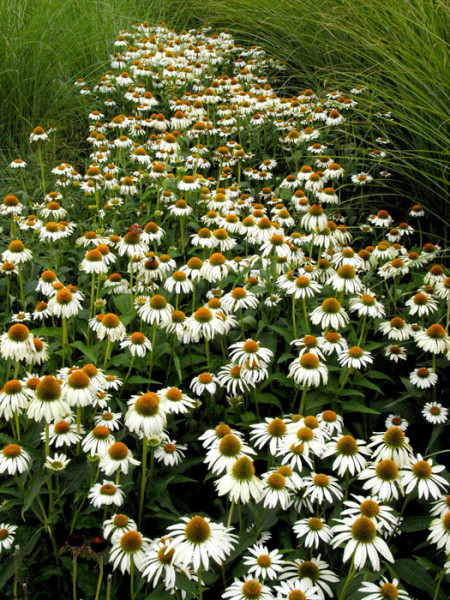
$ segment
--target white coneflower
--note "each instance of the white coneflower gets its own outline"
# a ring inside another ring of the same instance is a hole
[[[231,433],[224,435],[221,439],[217,439],[210,447],[205,458],[205,462],[214,474],[218,475],[225,471],[229,471],[238,459],[243,456],[254,455],[257,453],[239,437]]]
[[[364,350],[358,346],[353,347],[349,348],[345,351],[338,353],[338,360],[339,364],[343,367],[352,368],[359,370],[366,367],[368,365],[373,363],[373,358],[369,352]]]
[[[82,307],[78,297],[68,288],[61,288],[56,293],[48,302],[48,309],[51,314],[58,317],[68,319],[73,316],[77,316]]]
[[[110,551],[110,555],[109,562],[113,564],[113,569],[120,568],[121,574],[130,573],[131,567],[131,560],[138,570],[141,570],[145,554],[148,550],[150,545],[150,540],[134,529],[130,529],[121,535],[114,538],[113,546]]]
[[[358,297],[350,298],[349,303],[350,311],[357,312],[358,317],[367,316],[371,318],[381,318],[385,316],[385,309],[381,302],[377,300],[370,290],[364,289]]]
[[[406,437],[404,431],[398,427],[393,426],[389,428],[385,433],[376,433],[370,437],[371,441],[368,447],[373,449],[372,460],[378,460],[391,459],[400,467],[409,463],[412,455],[412,449],[409,443],[409,438]]]
[[[362,173],[356,174],[351,176],[351,181],[356,184],[354,185],[359,185],[361,186],[366,184],[372,181],[374,177],[364,172],[360,172]]]
[[[320,325],[323,328],[331,327],[336,330],[345,327],[349,320],[349,317],[339,301],[334,298],[328,298],[323,301],[321,305],[315,309],[310,315],[311,322],[316,325]]]
[[[97,483],[89,490],[88,498],[94,507],[110,506],[113,505],[120,506],[124,500],[124,494],[121,488],[121,486],[111,481],[104,480],[103,483]]]
[[[441,324],[436,323],[428,327],[426,331],[421,331],[415,335],[414,340],[418,347],[426,351],[435,354],[442,354],[446,353],[450,345],[450,338]]]
[[[103,314],[101,319],[98,323],[96,330],[97,338],[102,341],[105,337],[111,342],[119,341],[123,340],[126,335],[126,328],[120,320],[118,316],[113,313],[108,313],[104,315]]]
[[[149,437],[153,435],[161,434],[165,427],[167,422],[167,408],[161,400],[158,395],[152,392],[148,392],[139,396],[133,396],[128,402],[129,407],[125,417],[125,425],[131,432],[142,433],[145,437]]]
[[[97,392],[97,388],[86,373],[80,369],[79,369],[72,372],[64,382],[62,390],[65,398],[69,406],[90,406]]]
[[[251,425],[250,439],[254,443],[256,448],[260,449],[268,444],[270,453],[275,456],[284,439],[288,431],[287,426],[290,421],[289,419],[275,418],[270,418],[266,417],[264,422]]]
[[[427,539],[431,543],[436,544],[438,550],[444,549],[447,555],[450,551],[450,512],[447,512],[444,516],[433,520],[430,525],[429,528],[431,532]]]
[[[82,448],[85,453],[88,453],[92,456],[97,456],[102,457],[115,442],[114,436],[108,427],[100,425],[96,425],[93,429],[82,441]]]
[[[61,453],[55,453],[54,457],[47,456],[44,463],[44,467],[49,470],[55,472],[59,472],[65,470],[70,462],[66,455]]]
[[[119,470],[123,473],[127,474],[131,465],[139,465],[140,461],[134,459],[131,450],[122,442],[115,442],[107,448],[107,452],[100,457],[99,468],[108,476]]]
[[[202,396],[206,390],[209,394],[214,394],[217,388],[218,382],[217,378],[213,375],[205,371],[191,380],[190,387],[194,393],[198,396]]]
[[[332,530],[323,519],[316,517],[309,518],[306,518],[296,521],[293,527],[293,530],[295,534],[303,543],[306,548],[318,548],[321,542],[328,544],[331,540],[333,536]]]
[[[48,141],[48,138],[49,139],[47,134],[43,128],[39,126],[35,127],[30,135],[30,143],[35,142],[41,142]]]
[[[333,352],[339,353],[347,350],[348,346],[347,341],[337,332],[330,331],[325,333],[317,339],[318,347],[325,356],[329,356],[333,354]]]
[[[180,565],[174,561],[174,549],[169,551],[168,548],[171,538],[162,538],[152,542],[150,547],[146,552],[141,567],[142,571],[142,575],[153,587],[157,586],[160,579],[162,577],[165,590],[173,594],[175,590],[176,577],[180,570]]]
[[[426,389],[432,387],[437,383],[438,379],[438,375],[433,372],[431,368],[421,367],[417,367],[414,371],[410,373],[409,378],[412,384],[420,389]]]
[[[242,580],[235,578],[234,582],[227,587],[221,597],[224,599],[237,600],[246,600],[250,598],[256,600],[273,600],[272,590],[267,586],[249,577],[242,579]]]
[[[385,356],[389,358],[393,362],[397,363],[401,360],[407,360],[406,347],[396,345],[392,345],[385,348]]]
[[[364,480],[363,488],[378,496],[382,500],[391,501],[399,498],[399,488],[403,496],[403,489],[398,467],[394,461],[390,459],[385,459],[370,465],[358,475],[358,479]]]
[[[3,388],[0,392],[0,417],[7,421],[13,418],[15,414],[20,415],[27,406],[29,402],[29,398],[24,389],[23,385],[19,380],[13,379],[6,382]]]
[[[335,457],[332,467],[333,470],[337,472],[341,478],[348,472],[352,476],[361,472],[367,466],[367,459],[371,454],[370,448],[367,448],[364,440],[358,440],[350,435],[346,435],[339,437],[335,437],[326,444],[326,449],[321,458],[331,456]]]
[[[53,445],[57,448],[61,447],[65,445],[69,446],[77,444],[85,433],[83,427],[79,427],[79,432],[77,432],[77,424],[69,417],[64,418],[66,419],[57,422],[50,426],[49,431],[49,443],[51,447]],[[43,431],[40,438],[45,442],[45,431]]]
[[[47,375],[42,378],[34,390],[34,395],[30,403],[27,408],[27,413],[29,418],[39,422],[43,419],[48,423],[55,420],[58,421],[70,413],[70,408],[64,399],[60,382],[53,376]]]
[[[185,414],[197,406],[197,401],[193,399],[176,387],[172,387],[170,388],[165,388],[157,391],[157,394],[160,398],[163,406],[168,413],[177,414]]]
[[[4,550],[2,549],[9,550],[12,546],[14,539],[15,533],[17,529],[17,526],[4,523],[0,523],[0,553]]]
[[[170,321],[173,310],[173,308],[162,295],[157,294],[153,296],[144,304],[138,309],[138,316],[142,318],[144,322],[154,325],[160,326],[164,323]]]
[[[346,542],[343,558],[344,563],[352,557],[354,566],[358,570],[363,569],[368,559],[370,560],[372,567],[375,571],[380,570],[380,564],[379,553],[386,560],[390,562],[394,562],[394,558],[387,544],[381,538],[374,522],[369,517],[362,516],[356,519],[341,519],[339,524],[333,527],[333,531],[336,535],[332,541],[332,546],[335,548]]]
[[[22,241],[18,240],[14,240],[9,243],[8,249],[2,253],[2,260],[7,262],[11,262],[18,265],[23,264],[28,261],[32,259],[32,253],[30,250],[26,249]]]
[[[144,357],[147,353],[147,352],[152,350],[152,345],[150,341],[143,333],[139,332],[134,332],[123,341],[121,342],[120,347],[123,348],[128,348],[132,356]]]
[[[259,366],[262,364],[267,365],[273,358],[274,354],[270,349],[261,347],[259,343],[252,339],[248,339],[242,342],[237,342],[229,347],[230,355],[231,360],[242,366],[246,365],[248,360],[250,367],[255,366]]]
[[[320,292],[322,288],[320,284],[314,281],[309,277],[305,275],[301,275],[296,277],[292,283],[288,286],[286,290],[287,294],[292,295],[297,299],[310,298],[314,296]]]
[[[223,563],[231,552],[237,541],[237,537],[231,533],[232,528],[223,525],[219,523],[214,523],[207,517],[195,516],[191,518],[182,516],[180,523],[168,527],[169,533],[172,538],[167,550],[175,550],[174,559],[184,568],[191,564],[197,572],[201,566],[207,572],[211,560],[219,564]]]
[[[352,494],[353,499],[344,501],[345,510],[340,513],[344,518],[348,518],[354,519],[363,516],[370,518],[374,523],[378,529],[384,533],[390,533],[398,523],[398,517],[395,517],[394,510],[391,506],[383,505],[378,497],[374,496],[364,496]]]
[[[112,431],[118,430],[120,427],[120,423],[121,413],[113,413],[108,405],[102,413],[95,415],[94,420],[95,425],[99,425],[108,427]]]
[[[439,304],[437,300],[424,292],[419,292],[411,298],[405,302],[405,305],[409,307],[409,315],[416,315],[419,317],[426,316],[434,312],[438,309]]]
[[[208,260],[204,261],[200,271],[201,276],[211,283],[215,283],[223,280],[228,275],[229,271],[234,269],[234,265],[229,261],[227,261],[224,255],[218,252],[211,255]]]
[[[187,450],[187,446],[185,445],[178,444],[175,440],[171,440],[168,438],[159,445],[154,452],[154,456],[157,461],[162,463],[166,466],[172,467],[177,465],[181,463],[184,459],[185,455],[184,451]]]
[[[142,256],[146,254],[149,250],[148,245],[141,238],[140,232],[143,230],[139,229],[131,227],[129,231],[121,238],[117,246],[117,250],[120,257],[125,255],[132,259],[135,256]]]
[[[243,504],[247,503],[252,499],[257,502],[260,500],[263,493],[263,483],[256,475],[253,461],[247,456],[242,456],[234,461],[231,467],[226,474],[219,478],[215,483],[218,495],[228,495],[229,499],[236,502],[239,501]]]
[[[428,422],[433,424],[433,425],[445,423],[448,417],[448,409],[441,404],[437,402],[429,402],[424,405],[422,412],[422,414],[427,421]]]
[[[320,386],[321,384],[326,385],[328,380],[328,370],[325,364],[321,363],[317,355],[307,351],[289,365],[289,369],[288,378],[293,378],[294,382],[299,386],[316,387]]]
[[[440,465],[433,465],[433,461],[430,459],[425,460],[419,453],[416,458],[411,457],[411,463],[400,471],[400,475],[402,479],[405,490],[405,494],[409,494],[417,487],[419,498],[425,498],[427,501],[429,497],[437,499],[441,496],[442,490],[446,489],[448,485],[447,480],[437,474],[444,470],[446,466]]]
[[[287,510],[293,502],[291,498],[290,490],[285,477],[280,471],[270,471],[262,476],[263,486],[263,490],[261,500],[265,508],[275,508],[278,504],[283,510]]]
[[[358,592],[362,594],[365,600],[384,600],[392,598],[397,600],[411,600],[409,595],[405,590],[399,589],[399,582],[396,578],[391,581],[383,577],[377,584],[369,582],[362,582],[361,586],[359,587]]]
[[[327,281],[327,285],[330,285],[335,291],[353,294],[358,293],[362,287],[362,283],[355,271],[354,267],[348,264],[344,264],[337,269],[336,274],[331,276]]]
[[[320,553],[317,557],[311,557],[310,560],[299,558],[284,563],[284,569],[279,579],[295,580],[299,580],[304,583],[307,591],[315,588],[315,592],[320,600],[325,600],[325,595],[329,596],[333,596],[329,583],[337,583],[339,579],[328,567],[327,563],[321,559]]]
[[[323,599],[323,594],[320,594],[319,588],[317,587],[308,580],[302,580],[294,578],[287,581],[283,581],[278,585],[273,586],[278,593],[277,599],[282,600],[289,600],[293,599],[306,600],[319,600]]]
[[[0,352],[2,357],[6,360],[10,359],[14,361],[18,361],[26,359],[29,355],[35,351],[33,342],[34,336],[25,325],[18,323],[11,326],[7,332],[3,333],[0,337]]]
[[[111,536],[111,543],[114,544],[117,540],[122,535],[128,531],[136,529],[136,525],[135,521],[124,514],[119,513],[114,515],[109,519],[105,520],[103,524],[103,534],[106,539]]]
[[[283,571],[284,563],[283,557],[277,549],[270,551],[267,547],[260,544],[256,544],[248,549],[250,556],[245,556],[243,562],[248,568],[248,573],[258,578],[274,580],[278,578],[279,574]]]
[[[221,335],[225,333],[225,328],[223,320],[220,318],[219,313],[213,313],[208,307],[199,307],[186,321],[186,330],[192,338],[192,340],[197,342],[204,338],[211,341],[217,334]]]
[[[322,504],[326,501],[330,503],[341,500],[343,496],[343,493],[336,478],[322,473],[316,473],[312,472],[311,475],[303,479],[303,485],[306,489],[304,491],[304,496],[309,498],[312,503],[316,501],[320,504]]]
[[[31,459],[30,455],[18,444],[13,443],[4,446],[0,452],[0,474],[6,472],[10,475],[20,474],[28,470]]]
[[[379,330],[390,339],[397,341],[406,341],[413,335],[413,331],[410,325],[403,320],[402,318],[398,317],[394,317],[389,321],[385,321],[380,323]]]
[[[249,308],[256,309],[259,302],[257,296],[250,291],[240,287],[235,287],[234,289],[226,294],[221,298],[222,308],[226,311],[231,313]]]
[[[94,249],[88,251],[85,256],[81,263],[80,268],[83,271],[90,274],[106,274],[108,271],[108,266],[104,260],[102,253],[98,250],[94,248]]]

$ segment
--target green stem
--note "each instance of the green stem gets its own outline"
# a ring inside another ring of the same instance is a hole
[[[303,387],[302,395],[300,403],[299,412],[300,415],[304,416],[304,413],[306,405],[306,398],[307,388],[306,383]]]
[[[295,294],[293,294],[292,299],[292,319],[293,325],[294,339],[298,338],[297,337],[296,320],[296,299]]]
[[[149,377],[148,388],[150,388],[153,368],[154,354],[156,342],[156,336],[157,328],[156,321],[153,326],[152,344],[152,348],[150,354],[150,360]]]
[[[111,596],[111,591],[113,575],[110,573],[108,574],[107,583],[107,589],[106,600],[110,600]]]
[[[355,551],[352,556],[352,558],[349,570],[348,575],[341,593],[339,597],[339,600],[346,600],[346,596],[347,590],[353,576],[355,570],[354,569],[354,565]]]
[[[131,359],[131,361],[130,366],[126,375],[123,381],[123,382],[120,395],[119,396],[120,399],[126,383],[130,375],[133,365],[135,359],[135,355],[133,355]]]
[[[227,527],[230,527],[232,519],[232,515],[234,507],[235,502],[234,497],[231,502],[227,524]]]
[[[361,347],[362,342],[365,331],[365,329],[367,318],[367,314],[365,314],[363,320],[362,324],[361,331],[358,343],[358,346]]]
[[[18,275],[20,291],[21,301],[22,303],[23,311],[26,312],[26,307],[25,302],[23,285],[22,268],[20,264],[18,266]]]
[[[134,591],[134,560],[132,555],[130,558],[130,592],[131,600],[134,600],[135,596]]]
[[[107,367],[107,365],[111,351],[113,343],[108,339],[104,362],[103,369],[105,371]]]
[[[138,525],[138,530],[140,528],[142,517],[144,502],[146,482],[147,455],[148,447],[148,438],[144,436],[143,440],[142,463],[142,472],[140,494],[139,502]]]
[[[102,583],[103,573],[103,557],[100,557],[98,565],[99,565],[99,574],[97,586],[96,591],[95,600],[99,600],[100,592]]]
[[[446,571],[445,567],[442,571],[437,583],[435,591],[433,598],[433,600],[437,600],[441,584],[445,575]]]
[[[202,590],[202,581],[201,577],[202,571],[202,567],[200,564],[198,571],[198,600],[202,600],[203,599]]]
[[[206,357],[207,367],[208,373],[210,370],[210,360],[209,343],[207,337],[205,337],[205,349]]]
[[[307,334],[309,334],[310,330],[309,326],[309,322],[307,310],[306,305],[306,298],[304,297],[303,296],[302,301],[303,309],[305,321],[305,326]]]
[[[77,561],[78,555],[75,551],[73,554],[73,580],[72,582],[73,600],[77,600]]]

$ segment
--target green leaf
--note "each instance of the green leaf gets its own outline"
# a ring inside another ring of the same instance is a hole
[[[393,569],[402,581],[421,590],[427,594],[427,597],[432,597],[432,591],[434,590],[435,586],[433,579],[421,565],[416,560],[410,559],[400,559],[395,562]]]
[[[405,519],[402,524],[401,528],[402,532],[410,532],[423,531],[427,529],[429,525],[432,520],[432,517],[424,516],[412,516]]]
[[[38,475],[33,478],[31,482],[27,487],[25,491],[23,507],[21,513],[23,519],[25,514],[30,507],[33,502],[39,493],[40,490],[47,478],[43,475]]]
[[[379,412],[358,402],[352,400],[352,401],[342,403],[343,410],[350,412],[357,412],[371,414],[380,414]]]
[[[78,340],[72,342],[71,346],[76,348],[77,349],[93,363],[96,364],[100,357],[98,357],[95,353],[92,348],[87,347],[85,344]]]

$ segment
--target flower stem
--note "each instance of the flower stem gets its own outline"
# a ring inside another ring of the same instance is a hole
[[[203,599],[202,588],[202,578],[201,580],[202,568],[200,564],[198,571],[198,600],[202,600]]]
[[[95,600],[99,600],[100,592],[102,583],[103,573],[103,557],[100,557],[98,565],[99,565],[99,574],[97,586],[96,591]]]
[[[112,343],[111,340],[108,339],[107,346],[105,354],[104,364],[103,366],[103,370],[106,370],[107,365],[111,351],[112,347]]]
[[[303,387],[302,395],[300,403],[299,412],[300,415],[304,416],[304,412],[306,404],[306,397],[307,387],[305,384]]]
[[[352,578],[353,578],[354,570],[354,563],[355,553],[353,553],[348,575],[343,588],[339,597],[339,600],[346,600],[346,596],[347,590]]]
[[[304,296],[302,299],[303,309],[305,321],[305,326],[307,334],[309,334],[310,330],[309,326],[309,322],[306,305],[306,299]]]
[[[26,308],[24,294],[23,285],[22,268],[20,264],[18,266],[18,277],[19,281],[20,293],[23,310],[25,312],[26,312]]]
[[[73,554],[73,579],[72,584],[73,600],[77,600],[77,559],[78,555],[75,551]]]
[[[230,527],[231,523],[234,506],[235,502],[234,497],[231,502],[227,524],[227,527]]]
[[[210,359],[209,344],[208,340],[205,336],[205,348],[207,367],[209,373],[210,370]]]
[[[139,502],[138,525],[138,530],[140,528],[142,517],[144,502],[145,492],[146,476],[147,460],[148,442],[148,438],[144,436],[143,440],[142,461],[142,470],[141,485]]]
[[[433,600],[437,600],[441,584],[445,575],[446,571],[445,567],[442,571],[437,583],[435,591],[433,598]]]
[[[130,562],[130,594],[131,600],[134,600],[135,596],[134,591],[134,562],[133,557],[131,557]]]
[[[296,299],[295,294],[293,294],[292,299],[292,319],[293,325],[294,339],[298,338],[297,337],[296,320]]]

